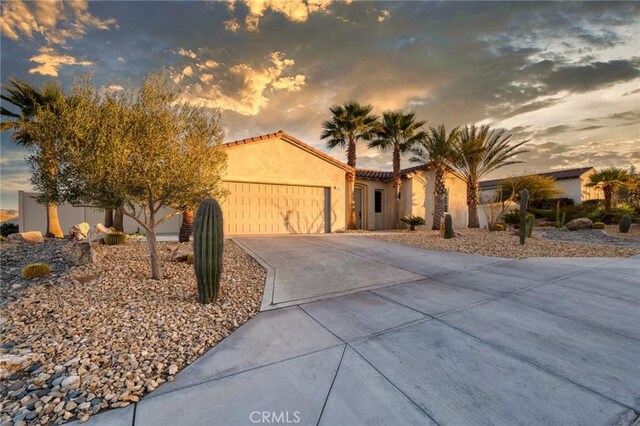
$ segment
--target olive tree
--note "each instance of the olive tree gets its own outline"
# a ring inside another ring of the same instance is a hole
[[[62,125],[68,135],[66,149],[69,173],[66,182],[70,201],[80,202],[100,208],[121,208],[124,214],[137,222],[145,231],[150,257],[152,279],[162,279],[162,273],[158,257],[156,233],[157,227],[180,212],[181,206],[194,205],[207,196],[222,198],[227,195],[220,182],[226,167],[226,154],[219,148],[224,136],[218,111],[194,106],[179,100],[179,93],[164,73],[149,75],[139,90],[117,94],[100,92],[91,85],[88,78],[76,81],[62,119]],[[168,213],[160,213],[165,206],[173,209]]]

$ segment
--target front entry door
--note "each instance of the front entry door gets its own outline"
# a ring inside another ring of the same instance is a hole
[[[354,193],[355,210],[356,220],[356,229],[363,229],[362,206],[362,188],[355,188]]]
[[[384,229],[384,190],[380,190],[376,189],[374,195],[374,203],[375,225],[375,229],[380,230]]]

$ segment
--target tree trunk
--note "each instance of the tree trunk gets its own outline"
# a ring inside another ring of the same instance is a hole
[[[440,230],[442,221],[444,216],[444,195],[445,191],[444,180],[444,170],[438,167],[435,169],[434,192],[434,208],[432,230]]]
[[[155,228],[146,228],[146,239],[148,247],[150,259],[151,271],[151,278],[154,279],[159,280],[163,278],[162,272],[159,263],[157,248],[156,232]]]
[[[120,207],[116,209],[115,209],[113,217],[113,226],[115,230],[120,232],[124,232],[124,228],[123,224],[124,216],[123,209],[124,208]]]
[[[393,185],[395,194],[394,213],[394,225],[395,229],[400,229],[400,193],[401,185],[400,152],[399,147],[395,144],[393,154]]]
[[[113,209],[105,209],[104,224],[105,227],[110,228],[114,226],[113,224],[114,222],[113,213]]]
[[[605,214],[609,215],[611,210],[612,204],[613,192],[612,188],[608,186],[604,186],[603,188],[604,196],[604,208]]]
[[[467,183],[467,195],[468,217],[468,228],[479,228],[480,226],[478,213],[479,197],[479,187],[478,182],[474,180]]]
[[[48,202],[46,206],[47,212],[47,227],[46,236],[50,238],[63,238],[64,236],[59,220],[58,211],[58,205],[52,202]]]
[[[192,234],[192,228],[194,217],[194,210],[183,210],[182,215],[182,221],[179,233],[179,242],[183,243],[184,242],[189,242]]]

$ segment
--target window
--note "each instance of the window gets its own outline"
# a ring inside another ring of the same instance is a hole
[[[448,212],[449,210],[449,188],[445,188],[445,191],[443,197],[443,212]]]
[[[376,213],[382,213],[382,191],[375,190],[374,207],[375,214]]]

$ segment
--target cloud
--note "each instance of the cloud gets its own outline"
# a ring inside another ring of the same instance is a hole
[[[192,67],[188,66],[178,75],[174,76],[174,80],[182,81],[187,77],[191,77],[184,87],[183,99],[208,107],[232,111],[245,116],[255,116],[269,103],[270,97],[275,91],[296,92],[302,89],[306,82],[306,77],[301,74],[290,76],[284,75],[287,69],[295,64],[294,60],[285,58],[284,54],[280,52],[274,52],[269,55],[267,64],[262,67],[256,67],[247,63],[237,64],[219,72],[226,75],[225,80],[215,84],[209,84],[214,80],[214,75],[210,73],[199,74],[200,70],[194,71]]]
[[[31,2],[24,2],[20,0],[12,0],[2,3],[2,8],[0,29],[4,35],[13,40],[19,40],[23,38],[32,39],[38,34],[43,37],[46,42],[52,44],[65,44],[68,39],[81,39],[89,29],[93,28],[101,30],[105,30],[116,25],[115,19],[101,19],[91,14],[86,0],[73,0],[66,2],[55,0],[43,0]]]
[[[95,64],[93,62],[85,60],[79,60],[70,55],[58,53],[52,47],[42,47],[37,55],[31,57],[29,61],[34,62],[39,65],[29,70],[29,74],[39,74],[54,77],[58,77],[58,71],[62,66],[77,65],[87,66]]]
[[[197,59],[197,54],[191,50],[185,50],[184,48],[180,48],[177,52],[179,55],[191,58],[192,59]]]
[[[120,85],[114,84],[108,86],[104,89],[108,92],[114,92],[123,91],[124,89],[124,87]]]
[[[121,56],[120,55],[117,59],[119,63],[120,62],[122,63],[126,62],[125,58]]]
[[[629,81],[640,77],[640,61],[637,57],[633,59],[619,59],[606,62],[594,62],[587,65],[575,65],[561,66],[557,67],[547,75],[541,78],[541,82],[546,86],[548,90],[555,92],[565,90],[576,92],[584,92],[608,86],[618,82]]]
[[[389,18],[391,15],[390,11],[387,9],[383,9],[377,19],[379,21],[377,22],[382,22]]]
[[[332,0],[289,0],[285,1],[279,0],[240,0],[248,8],[248,12],[245,18],[245,28],[250,31],[258,31],[260,21],[268,10],[282,14],[290,21],[298,23],[307,21],[310,14],[326,12]],[[231,31],[236,31],[241,27],[235,18],[224,22],[225,28]],[[229,5],[229,9],[232,13],[236,10],[236,1],[232,0]]]

